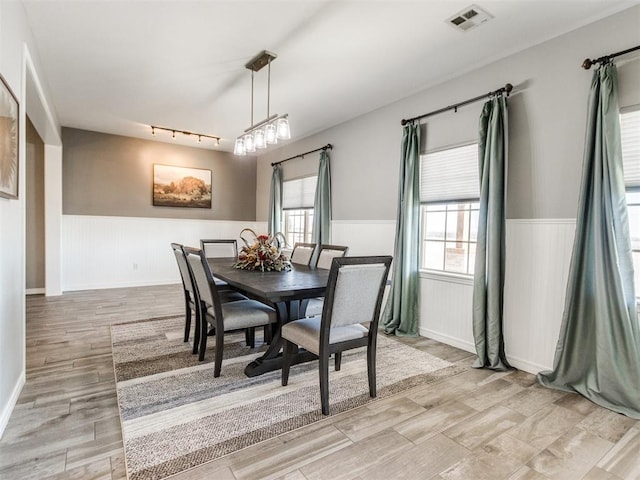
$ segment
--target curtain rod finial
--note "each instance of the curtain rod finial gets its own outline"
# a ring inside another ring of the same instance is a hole
[[[594,63],[593,61],[588,58],[583,61],[582,65],[581,65],[583,69],[588,70],[589,70]]]
[[[509,83],[508,82],[505,86],[505,92],[508,94],[510,94],[513,89],[513,85]]]
[[[401,121],[401,125],[404,126],[408,123],[408,120],[406,119],[402,119]]]

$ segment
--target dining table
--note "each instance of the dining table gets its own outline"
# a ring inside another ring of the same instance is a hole
[[[283,340],[280,335],[280,331],[283,324],[303,317],[308,299],[325,296],[329,274],[329,270],[291,263],[291,270],[275,271],[245,270],[234,267],[235,260],[231,258],[209,258],[208,263],[214,277],[227,283],[229,287],[245,295],[275,308],[278,320],[269,346],[263,355],[247,365],[244,372],[249,378],[282,368],[282,354]],[[317,358],[313,353],[300,350],[293,360],[292,364],[302,363]]]

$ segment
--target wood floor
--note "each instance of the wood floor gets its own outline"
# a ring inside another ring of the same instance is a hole
[[[469,353],[422,338],[403,340],[434,355],[468,367],[464,373],[328,419],[227,456],[172,478],[183,480],[211,478],[216,480],[275,479],[299,480],[380,479],[491,479],[532,480],[545,478],[603,480],[640,479],[640,422],[598,407],[578,396],[540,388],[532,375],[519,372],[498,373],[470,368],[473,358]],[[109,324],[183,312],[179,286],[161,286],[68,293],[60,297],[31,296],[27,298],[27,380],[0,444],[0,479],[122,479],[126,478],[113,372],[109,331]]]

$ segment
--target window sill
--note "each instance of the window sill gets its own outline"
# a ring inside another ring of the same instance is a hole
[[[458,274],[450,272],[446,272],[431,270],[421,269],[419,272],[420,278],[444,282],[473,286],[474,281],[473,276],[470,275]]]

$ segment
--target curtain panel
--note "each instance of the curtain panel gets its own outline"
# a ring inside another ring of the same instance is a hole
[[[511,368],[506,358],[503,335],[503,295],[505,264],[505,213],[508,134],[507,99],[501,95],[486,102],[481,113],[479,124],[479,147],[480,200],[478,230],[474,276],[473,303],[473,331],[477,358],[473,365],[477,368],[488,368],[501,371]]]
[[[320,244],[331,244],[331,194],[330,161],[328,151],[321,151],[314,205],[314,215],[312,237],[314,242]]]
[[[420,124],[409,124],[404,127],[401,150],[401,159],[399,185],[399,197],[391,290],[382,317],[381,324],[386,333],[404,336],[414,336],[418,335],[419,317],[419,233],[420,185],[419,170]]]
[[[625,192],[621,147],[616,66],[608,63],[594,72],[589,96],[583,167],[574,243],[561,328],[555,354],[553,371],[539,373],[538,380],[542,385],[563,391],[576,392],[604,407],[640,420],[640,326],[637,316],[631,247]]]
[[[269,200],[268,225],[268,235],[274,235],[281,230],[282,226],[282,171],[280,165],[274,165],[272,175]]]

